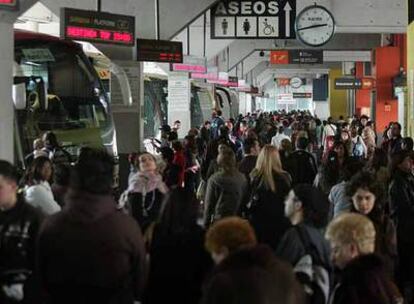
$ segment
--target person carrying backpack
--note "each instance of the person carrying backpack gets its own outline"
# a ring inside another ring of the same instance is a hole
[[[213,118],[211,124],[212,135],[213,139],[217,139],[220,135],[220,133],[219,131],[221,126],[226,124],[223,118],[222,117],[222,112],[223,111],[219,110],[215,113],[213,113]]]
[[[289,156],[290,162],[290,167],[288,171],[291,175],[293,185],[304,183],[309,184],[313,184],[315,178],[318,171],[316,160],[314,156],[309,152],[307,150],[309,146],[309,139],[305,137],[299,137],[296,142],[296,150]]]
[[[367,157],[367,153],[368,151],[363,139],[362,136],[358,135],[358,131],[356,127],[351,128],[351,139],[352,147],[351,152],[353,157],[360,159],[363,159]]]
[[[337,133],[337,128],[333,122],[333,118],[329,117],[326,125],[323,130],[323,136],[322,143],[324,148],[323,150],[325,155],[331,150],[333,146],[335,141],[335,137]]]
[[[298,280],[301,284],[306,295],[306,303],[319,304],[328,304],[331,282],[331,276],[330,247],[320,230],[327,226],[329,211],[329,202],[324,194],[318,189],[306,184],[301,184],[294,187],[290,192],[285,202],[285,214],[289,219],[293,226],[284,235],[275,252],[277,256],[287,261],[294,267],[294,271]]]

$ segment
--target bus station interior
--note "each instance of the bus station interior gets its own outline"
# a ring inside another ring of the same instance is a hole
[[[367,114],[374,120],[377,132],[382,132],[390,121],[400,121],[405,136],[412,136],[414,131],[414,60],[413,55],[414,25],[409,21],[413,11],[412,1],[400,0],[330,0],[264,1],[255,6],[256,1],[227,1],[230,6],[216,7],[220,1],[210,0],[45,0],[41,1],[21,0],[14,10],[1,9],[0,14],[0,101],[1,105],[0,118],[0,158],[14,160],[23,148],[15,144],[16,133],[14,129],[16,119],[13,98],[16,70],[15,55],[16,33],[21,30],[40,33],[58,37],[62,34],[62,8],[69,8],[130,16],[134,17],[136,43],[125,45],[86,41],[81,42],[83,50],[95,67],[111,106],[115,129],[113,136],[117,141],[115,151],[121,157],[143,148],[143,139],[156,135],[160,126],[180,118],[183,132],[193,126],[199,126],[210,117],[213,109],[221,108],[227,118],[254,111],[307,110],[321,118]],[[314,47],[295,36],[295,19],[302,11],[314,5],[322,7],[335,18],[335,31],[331,38],[319,46]],[[137,61],[137,45],[140,39],[162,40],[181,43],[184,69],[169,63]],[[251,16],[234,23],[219,14],[231,14],[237,10]],[[266,9],[284,17],[282,22],[278,24],[261,16]],[[201,62],[205,69],[200,73],[190,72],[184,68]],[[212,75],[215,81],[206,80]]]

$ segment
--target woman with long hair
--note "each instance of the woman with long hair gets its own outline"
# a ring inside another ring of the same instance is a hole
[[[315,178],[314,186],[318,188],[328,196],[333,186],[337,184],[339,181],[341,171],[341,167],[339,161],[338,155],[335,151],[331,150],[327,155],[326,159],[323,162],[319,169],[319,171]]]
[[[53,166],[51,160],[47,157],[42,156],[35,159],[34,160],[25,177],[25,198],[28,203],[33,206],[40,209],[45,215],[50,215],[60,211],[62,209],[56,201],[55,201],[51,187],[49,183],[51,181],[53,170]]]
[[[375,252],[383,257],[388,267],[389,272],[392,276],[394,273],[394,266],[397,256],[396,232],[395,227],[389,216],[385,211],[385,203],[386,199],[383,185],[376,179],[375,175],[367,171],[362,171],[352,177],[347,187],[347,196],[351,198],[352,204],[351,211],[367,216],[373,223],[376,231],[376,237]]]
[[[138,165],[138,172],[132,176],[129,181],[129,185],[127,190],[121,198],[121,201],[127,200],[127,203],[133,216],[140,226],[142,231],[145,232],[149,225],[155,221],[159,214],[164,196],[168,192],[168,188],[164,183],[158,168],[156,159],[151,153],[142,153],[137,157]]]
[[[337,153],[337,157],[339,166],[342,167],[345,162],[349,157],[348,149],[346,145],[343,141],[335,141],[331,150]]]
[[[205,231],[197,224],[198,209],[199,204],[195,197],[194,193],[183,188],[175,188],[167,196],[163,204],[160,215],[152,230],[149,246],[150,264],[150,269],[148,281],[148,286],[144,298],[144,303],[149,303],[153,304],[170,302],[177,303],[198,303],[201,296],[201,287],[207,273],[213,265],[213,263],[208,253],[204,248]]]
[[[276,249],[279,241],[289,226],[289,221],[284,214],[284,200],[291,188],[291,179],[288,173],[283,170],[278,150],[275,146],[267,145],[260,152],[255,169],[251,172],[250,198],[244,211],[245,215],[249,220],[255,231],[259,242],[268,244],[274,249]]]

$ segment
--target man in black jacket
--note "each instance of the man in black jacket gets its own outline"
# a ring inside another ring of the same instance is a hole
[[[41,229],[38,244],[38,262],[43,286],[47,295],[46,303],[54,304],[85,303],[131,304],[140,298],[146,273],[144,246],[140,229],[134,219],[118,210],[116,204],[111,195],[113,174],[113,165],[112,158],[104,151],[87,148],[82,150],[77,164],[71,177],[70,189],[65,201],[66,206],[63,211],[47,219]]]
[[[34,294],[34,276],[33,274],[35,262],[35,242],[42,217],[40,212],[31,206],[25,203],[23,196],[17,195],[17,186],[18,178],[15,167],[6,161],[0,160],[0,303],[4,304],[15,303],[30,303],[34,300],[29,298]]]
[[[292,184],[295,185],[303,183],[309,184],[313,184],[315,177],[317,173],[317,166],[316,161],[313,155],[307,151],[309,144],[308,138],[304,137],[299,137],[296,142],[296,146],[297,150],[293,152],[290,156],[290,168],[288,168],[292,178]]]
[[[253,169],[255,168],[257,160],[258,155],[260,152],[260,146],[258,140],[254,138],[247,138],[244,142],[243,146],[244,152],[244,156],[240,163],[239,164],[238,168],[240,172],[244,174],[246,176],[247,180],[251,180],[249,176]]]

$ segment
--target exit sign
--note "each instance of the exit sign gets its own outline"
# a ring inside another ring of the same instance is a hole
[[[132,16],[119,15],[94,11],[90,11],[67,8],[63,8],[61,12],[61,37],[66,39],[86,41],[94,43],[103,43],[130,46],[134,46],[135,42],[135,18]]]
[[[19,4],[18,0],[0,0],[0,9],[13,10],[17,10],[19,6]]]

